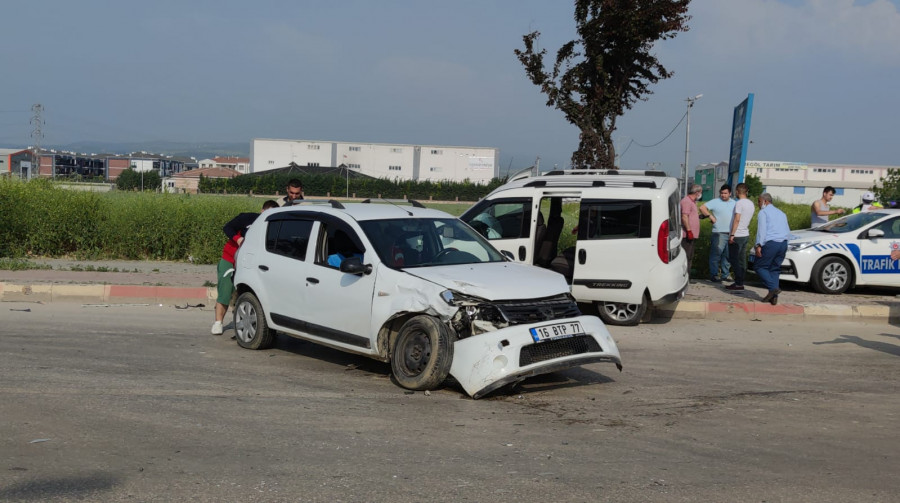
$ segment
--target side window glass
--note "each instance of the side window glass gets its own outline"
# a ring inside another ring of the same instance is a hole
[[[586,229],[579,232],[579,239],[597,240],[650,238],[651,234],[650,217],[650,201],[604,201],[598,202],[583,203],[581,209],[581,225],[586,225]]]
[[[346,225],[327,223],[322,223],[317,249],[316,264],[333,268],[339,268],[342,261],[353,256],[363,259],[363,254],[365,250],[361,248],[359,239],[355,232]]]
[[[900,238],[900,218],[896,218],[883,222],[876,227],[884,232],[884,238],[896,239]]]
[[[473,228],[489,240],[496,239],[504,239],[525,238],[529,237],[530,231],[531,201],[522,200],[513,202],[499,202],[487,206],[467,222]]]
[[[312,225],[312,221],[304,220],[282,220],[270,222],[267,228],[266,243],[266,247],[267,251],[299,260],[304,261],[306,256]]]

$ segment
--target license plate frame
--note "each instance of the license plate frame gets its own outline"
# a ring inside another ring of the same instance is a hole
[[[536,343],[587,334],[579,321],[568,321],[566,322],[556,323],[535,327],[529,329],[531,337]]]

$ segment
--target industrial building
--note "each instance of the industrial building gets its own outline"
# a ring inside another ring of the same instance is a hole
[[[831,204],[840,207],[851,207],[859,204],[863,193],[880,184],[880,179],[887,176],[889,170],[894,169],[900,170],[900,166],[873,166],[850,164],[820,164],[778,161],[760,161],[748,160],[745,164],[745,175],[753,175],[760,178],[765,190],[778,200],[793,204],[811,204],[817,199],[821,198],[823,189],[827,186],[835,187],[835,196]],[[703,164],[696,167],[694,182],[704,187],[703,199],[708,200],[718,196],[718,188],[727,181],[728,162],[721,162],[716,164]]]
[[[291,165],[315,167],[346,167],[361,174],[377,178],[423,181],[449,181],[460,182],[466,180],[479,184],[485,184],[499,175],[499,149],[486,147],[470,147],[391,144],[326,141],[268,139],[252,139],[250,154],[250,173],[258,173]]]

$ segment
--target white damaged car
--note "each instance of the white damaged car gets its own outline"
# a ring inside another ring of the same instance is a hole
[[[262,349],[272,346],[275,331],[390,363],[397,384],[411,390],[436,389],[450,374],[474,399],[531,376],[595,362],[610,362],[622,369],[618,347],[598,317],[582,315],[561,274],[510,261],[471,228],[453,216],[415,203],[411,206],[336,202],[269,209],[252,225],[238,255],[234,282],[238,295],[233,315],[237,344],[248,349]]]
[[[879,209],[845,216],[812,229],[793,231],[785,258],[781,266],[780,280],[807,283],[818,292],[826,294],[839,294],[856,285],[900,287],[900,264],[896,258],[900,253],[900,209]]]

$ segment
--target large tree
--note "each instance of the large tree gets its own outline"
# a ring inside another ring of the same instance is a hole
[[[656,41],[669,39],[688,30],[687,21],[691,18],[686,14],[690,0],[575,0],[575,21],[580,39],[568,42],[559,49],[552,70],[546,72],[544,64],[545,49],[535,49],[540,32],[535,31],[523,36],[525,50],[514,50],[531,80],[547,97],[547,105],[561,110],[569,121],[581,130],[579,147],[572,157],[572,164],[575,169],[592,168],[615,169],[615,150],[612,138],[618,117],[652,92],[647,87],[674,74],[663,67],[651,51]]]

